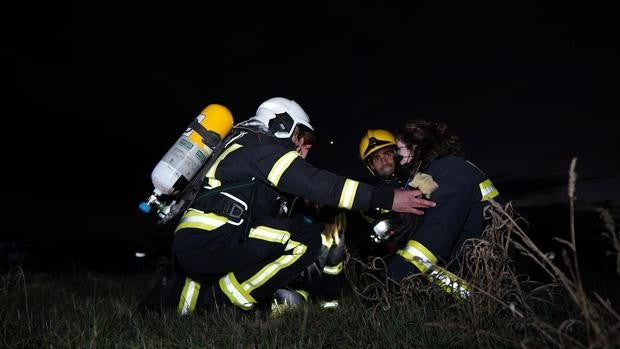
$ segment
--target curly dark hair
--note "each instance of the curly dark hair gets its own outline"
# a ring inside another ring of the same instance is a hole
[[[425,168],[436,158],[449,155],[464,155],[464,150],[457,136],[451,134],[446,124],[441,122],[431,121],[415,118],[407,121],[400,126],[396,132],[396,139],[404,143],[409,147],[416,145],[415,153],[410,164],[417,168]]]

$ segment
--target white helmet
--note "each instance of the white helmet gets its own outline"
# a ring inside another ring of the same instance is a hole
[[[289,138],[298,124],[302,124],[314,132],[313,126],[310,123],[309,117],[299,104],[292,100],[280,97],[275,97],[269,99],[261,104],[257,109],[255,119],[261,122],[271,130],[277,138]]]

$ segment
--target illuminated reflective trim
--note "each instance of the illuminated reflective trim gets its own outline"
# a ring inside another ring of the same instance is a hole
[[[470,296],[469,287],[468,283],[463,280],[462,279],[446,270],[433,270],[429,275],[429,277],[435,279],[440,283],[440,287],[445,291],[458,297],[463,298],[467,298]]]
[[[209,169],[205,175],[208,179],[208,184],[212,187],[217,187],[221,185],[221,182],[214,177],[217,168],[220,162],[227,156],[232,152],[242,147],[242,145],[238,144],[233,144],[222,152],[218,158]]]
[[[336,308],[340,305],[339,304],[338,300],[334,300],[332,301],[324,301],[320,303],[321,308],[324,309]]]
[[[250,310],[257,301],[247,292],[243,289],[236,279],[232,272],[219,279],[219,284],[220,288],[233,304],[245,310]]]
[[[294,249],[300,245],[302,245],[298,242],[290,240],[288,240],[287,245],[285,247],[285,251],[293,250]],[[303,245],[305,249],[305,245]]]
[[[241,285],[246,292],[250,292],[266,283],[269,280],[278,272],[294,263],[306,252],[307,246],[297,242],[289,240],[289,242],[284,250],[294,249],[291,255],[284,255],[275,260],[264,267],[253,276]]]
[[[223,216],[217,215],[213,213],[204,213],[200,211],[192,209],[189,209],[182,217],[179,224],[175,230],[175,234],[179,229],[190,228],[194,228],[211,231],[220,227],[228,222],[227,218]]]
[[[195,309],[199,293],[200,288],[201,284],[194,281],[189,278],[185,278],[185,283],[180,299],[178,307],[178,311],[180,315],[184,315],[192,313]]]
[[[301,290],[295,290],[295,292],[296,292],[302,296],[307,303],[308,300],[310,295],[309,292],[299,289]]]
[[[406,246],[402,249],[397,252],[397,253],[410,262],[414,262],[414,257],[417,257],[422,264],[422,267],[418,266],[421,271],[425,272],[433,265],[437,263],[437,259],[432,252],[431,252],[424,246],[420,243],[414,240],[409,240]]]
[[[299,155],[296,151],[289,151],[277,160],[268,174],[267,178],[273,185],[277,187],[281,177],[291,164]]]
[[[208,185],[212,188],[213,188],[221,186],[221,181],[218,180],[213,178],[209,178],[207,179]]]
[[[355,196],[359,183],[360,182],[350,179],[346,179],[342,191],[339,202],[338,207],[341,208],[351,209],[354,202]]]
[[[341,273],[343,269],[343,262],[341,262],[334,266],[325,266],[323,269],[324,274],[337,275]]]
[[[331,237],[324,235],[326,234],[321,234],[322,244],[324,246],[329,248],[330,247],[331,247],[333,240]]]
[[[251,229],[248,237],[261,240],[283,244],[286,244],[290,237],[290,233],[286,231],[272,228],[264,226],[258,226]]]
[[[481,192],[481,197],[482,195],[481,201],[486,201],[495,197],[499,195],[498,191],[494,186],[490,179],[486,179],[486,180],[478,184]]]
[[[424,273],[426,277],[437,284],[446,292],[460,298],[467,298],[471,294],[468,290],[469,286],[465,281],[448,271],[440,268],[436,265],[437,259],[433,254],[420,243],[414,240],[410,240],[407,244],[404,249],[399,250],[397,253],[410,262],[419,270]]]

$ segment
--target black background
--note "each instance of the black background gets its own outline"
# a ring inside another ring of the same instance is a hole
[[[491,6],[412,3],[405,7],[380,3],[364,5],[307,3],[283,5],[229,3],[225,6],[195,5],[151,1],[147,2],[56,4],[22,4],[2,11],[2,157],[2,229],[0,241],[18,242],[38,258],[33,263],[41,267],[72,253],[120,265],[131,260],[135,249],[154,252],[165,250],[174,226],[155,226],[154,219],[138,212],[137,205],[151,193],[150,171],[196,115],[210,102],[229,106],[237,122],[252,116],[260,102],[277,95],[296,100],[308,113],[320,136],[308,160],[333,172],[364,180],[369,175],[358,159],[358,143],[367,128],[392,128],[414,116],[444,121],[462,138],[469,159],[488,173],[506,199],[525,209],[565,203],[570,159],[577,155],[579,204],[618,207],[620,175],[616,152],[620,149],[617,134],[617,19],[610,5],[534,5],[521,2]],[[547,216],[551,234],[563,234],[562,228],[568,220],[567,210]]]

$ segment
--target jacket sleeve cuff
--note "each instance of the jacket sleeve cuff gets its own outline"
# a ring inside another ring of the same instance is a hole
[[[374,188],[372,194],[370,202],[370,208],[377,208],[377,207],[385,209],[391,210],[392,208],[394,197],[394,189],[384,186],[379,186]]]

